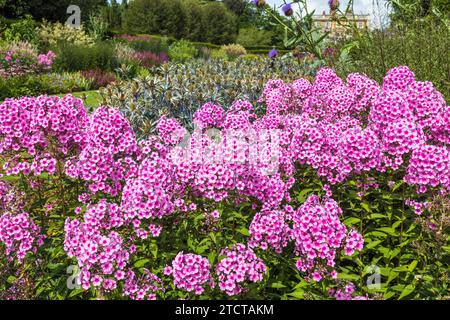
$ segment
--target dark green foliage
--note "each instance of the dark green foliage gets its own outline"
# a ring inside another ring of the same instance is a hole
[[[154,41],[133,41],[128,43],[129,46],[138,51],[150,51],[156,53],[167,52],[168,49],[167,44],[162,41],[156,40]]]
[[[4,6],[0,9],[5,16],[12,18],[22,17],[27,14],[31,14],[37,20],[45,19],[49,21],[54,21],[65,22],[68,16],[69,16],[66,11],[69,5],[78,5],[81,10],[81,19],[84,20],[88,18],[90,14],[98,9],[98,8],[107,4],[107,0],[6,0]]]
[[[181,0],[136,0],[129,4],[124,17],[124,28],[128,33],[141,34],[160,34],[170,36],[179,39],[183,38],[193,41],[201,41],[210,42],[218,44],[225,44],[234,42],[237,32],[237,18],[224,4],[215,2],[209,3],[202,5],[196,0],[183,1]]]
[[[118,65],[114,50],[114,45],[104,42],[102,43],[97,43],[92,46],[79,46],[66,43],[60,45],[56,52],[57,56],[55,62],[56,69],[62,71],[75,71],[97,69],[108,71],[113,71]]]
[[[205,35],[205,41],[214,43],[219,44],[227,44],[235,42],[236,36],[236,28],[237,20],[234,14],[231,13],[223,4],[219,3],[211,3],[204,7],[203,23]]]
[[[30,75],[18,77],[13,77],[5,79],[0,77],[0,102],[7,98],[15,98],[25,96],[37,96],[45,94],[53,94],[83,91],[90,88],[90,83],[78,74],[64,74],[50,74]]]

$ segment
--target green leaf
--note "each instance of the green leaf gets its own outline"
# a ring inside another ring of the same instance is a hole
[[[11,284],[16,280],[16,277],[15,277],[11,275],[11,276],[8,277],[7,280],[8,283]]]
[[[237,230],[237,231],[242,234],[246,236],[250,236],[250,234],[247,228],[243,227]]]
[[[344,220],[345,225],[349,226],[357,223],[361,221],[361,219],[359,218],[354,217],[350,217]]]
[[[313,189],[309,188],[305,189],[302,190],[302,191],[298,193],[297,198],[297,200],[301,203],[305,202],[306,198],[306,197],[309,193],[313,191]]]
[[[410,285],[405,286],[402,292],[399,297],[399,300],[407,296],[412,293],[415,289],[415,286],[412,284],[408,284]]]
[[[398,188],[404,184],[404,181],[403,180],[399,180],[392,188],[392,190],[393,192],[397,190]]]
[[[362,204],[361,202],[361,207],[366,211],[370,213],[372,212],[372,211],[369,205],[368,204],[363,202]]]
[[[413,261],[412,261],[408,267],[408,270],[411,272],[415,269],[418,263],[418,262],[419,261],[415,260]]]
[[[450,253],[450,246],[443,246],[442,249],[446,252]]]
[[[214,252],[210,252],[208,255],[208,260],[212,266],[214,264],[216,256],[216,253]]]
[[[381,214],[377,213],[372,213],[374,214],[370,214],[368,217],[369,219],[373,219],[386,218],[386,215]]]
[[[212,231],[209,235],[210,235],[210,237],[214,244],[217,244],[217,240],[215,235]]]
[[[136,268],[140,268],[144,266],[144,265],[150,261],[149,259],[141,259],[137,261],[134,264],[134,265]]]
[[[354,280],[356,281],[360,279],[360,276],[355,274],[338,273],[338,277],[339,279],[350,280]]]
[[[378,231],[371,231],[373,232],[369,232],[365,235],[368,236],[373,236],[378,237],[385,238],[387,237],[386,233]]]
[[[381,240],[375,240],[377,241],[373,241],[367,244],[366,247],[368,249],[374,248],[375,247],[383,241]]]
[[[400,253],[401,249],[400,248],[396,248],[390,251],[390,253],[389,258],[392,259],[398,255]]]
[[[288,295],[293,297],[297,299],[304,299],[304,291],[302,290],[298,290],[296,291],[288,294]]]
[[[398,236],[399,234],[400,233],[396,232],[394,228],[390,227],[383,227],[375,229],[386,233],[392,236]]]
[[[395,272],[392,270],[389,272],[388,281],[387,279],[387,284],[389,284],[392,280],[396,279],[399,275],[399,273]]]
[[[287,287],[280,282],[274,282],[276,283],[272,283],[271,287],[274,288],[278,289],[285,288]]]

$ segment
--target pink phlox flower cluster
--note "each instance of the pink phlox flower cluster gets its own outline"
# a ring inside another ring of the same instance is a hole
[[[48,51],[48,53],[46,54],[40,54],[38,57],[38,64],[41,65],[42,69],[46,70],[50,70],[54,62],[55,57],[56,59],[56,54],[52,51]]]
[[[243,100],[236,100],[228,110],[224,116],[224,119],[222,125],[223,128],[231,130],[247,130],[251,128],[251,123],[256,117],[256,116],[253,110],[253,105],[249,101]]]
[[[240,294],[243,290],[242,284],[246,281],[257,282],[262,281],[264,275],[266,271],[266,267],[261,259],[257,257],[253,250],[240,243],[236,243],[231,249],[226,248],[221,251],[221,255],[225,256],[216,266],[216,275],[218,276],[219,286],[220,290],[225,292],[227,295],[232,296]]]
[[[11,260],[17,259],[20,264],[23,260],[28,252],[36,253],[38,248],[43,244],[44,235],[40,234],[40,229],[26,211],[18,214],[13,214],[9,212],[2,212],[0,218],[0,244],[3,244],[5,250],[4,254]]]
[[[250,238],[248,241],[248,247],[253,248],[258,247],[264,250],[271,248],[278,253],[282,253],[283,250],[289,242],[291,237],[291,230],[286,221],[285,213],[282,211],[274,211],[263,211],[256,213],[249,228]]]
[[[183,289],[189,292],[195,292],[196,295],[201,295],[205,290],[204,286],[208,284],[212,288],[214,288],[214,282],[210,272],[210,264],[207,259],[199,255],[190,253],[184,254],[183,252],[179,252],[172,262],[172,266],[165,269],[165,273],[172,275],[175,286],[180,289]]]
[[[146,229],[144,225],[145,220],[150,220],[161,219],[165,216],[172,214],[175,210],[175,201],[178,199],[177,194],[183,195],[183,186],[180,187],[176,180],[176,169],[172,162],[167,159],[167,151],[164,146],[154,139],[141,142],[141,147],[143,160],[139,166],[136,177],[127,179],[126,184],[122,192],[121,207],[125,220],[132,223],[135,231],[142,240],[150,236],[158,236],[162,229],[151,222]]]
[[[87,130],[87,143],[77,158],[71,160],[66,163],[66,173],[73,178],[80,178],[87,182],[91,193],[103,192],[113,195],[117,195],[122,189],[123,180],[135,176],[137,172],[137,162],[140,152],[133,130],[128,121],[117,108],[100,107],[93,112],[89,121],[89,126]]]
[[[384,151],[385,155],[384,161],[386,166],[394,169],[394,170],[398,169],[404,162],[403,155],[409,155],[411,151],[417,148],[424,143],[425,137],[422,129],[413,122],[411,122],[405,119],[401,119],[391,123],[387,127],[386,131],[382,134],[382,150]]]
[[[98,204],[88,206],[83,220],[73,219],[74,220],[67,219],[65,225],[65,233],[64,248],[69,257],[75,257],[81,270],[80,273],[80,279],[82,287],[86,290],[92,286],[101,288],[102,290],[109,291],[116,290],[118,282],[124,279],[127,270],[130,254],[125,243],[120,234],[113,230],[121,226],[124,222],[119,206],[101,200]]]
[[[285,113],[289,111],[293,111],[294,106],[291,102],[293,95],[293,91],[291,85],[285,83],[281,80],[269,80],[267,83],[265,88],[259,101],[265,102],[266,106],[266,114],[281,114]]]
[[[212,127],[220,127],[224,117],[224,111],[222,107],[210,102],[205,104],[193,114],[193,121],[196,126],[201,129]]]
[[[163,115],[159,120],[157,125],[158,135],[159,137],[166,145],[173,146],[181,142],[185,136],[187,132],[176,119],[172,118],[168,118]]]
[[[126,273],[123,291],[124,296],[127,296],[134,300],[156,300],[156,292],[160,291],[164,291],[161,279],[159,278],[148,270],[144,268],[140,277],[138,276],[131,270]]]
[[[370,109],[372,106],[376,98],[381,91],[381,87],[373,80],[364,75],[357,73],[352,73],[347,76],[347,87],[352,89],[357,98],[357,102],[353,106],[353,111],[359,113]]]
[[[415,81],[415,76],[413,72],[406,66],[400,66],[391,69],[388,71],[383,80],[382,90],[392,90],[407,91],[410,85],[412,85]]]
[[[327,269],[334,268],[336,259],[338,252],[342,250],[345,254],[350,256],[357,250],[362,250],[363,244],[363,239],[361,235],[354,230],[347,230],[346,226],[339,219],[343,211],[334,200],[330,199],[321,200],[318,196],[312,195],[307,200],[295,213],[293,217],[294,224],[293,229],[293,234],[295,241],[295,252],[299,258],[297,261],[297,267],[300,271],[312,273],[314,280],[318,281],[327,273]]]
[[[438,187],[439,185],[448,190],[450,187],[450,152],[448,148],[432,145],[421,145],[414,150],[411,155],[404,180],[409,184],[417,186],[420,193],[424,192],[431,187]]]
[[[422,215],[423,211],[428,208],[433,204],[429,201],[421,202],[410,199],[406,199],[405,201],[405,205],[409,206],[414,207],[414,212],[418,215]]]
[[[10,154],[12,155],[3,166],[7,175],[15,175],[21,172],[25,174],[33,173],[37,175],[43,172],[55,174],[57,170],[56,161],[63,161],[73,154],[77,154],[85,143],[85,131],[87,124],[87,113],[81,100],[69,95],[63,98],[44,96],[15,99],[8,99],[0,105],[0,153],[4,155]]]
[[[355,291],[355,286],[353,283],[349,283],[342,288],[331,289],[327,291],[330,297],[334,297],[337,300],[371,300],[366,296],[355,296],[354,298],[353,294]]]

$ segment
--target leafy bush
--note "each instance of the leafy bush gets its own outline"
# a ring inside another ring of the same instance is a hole
[[[195,46],[188,41],[184,40],[181,40],[174,43],[169,47],[168,54],[171,60],[184,62],[185,61],[194,58],[197,54],[197,50]]]
[[[351,39],[346,43],[339,45],[338,50],[347,44],[347,48],[357,45],[350,52],[348,58],[337,62],[335,67],[339,74],[344,75],[353,72],[362,72],[380,82],[387,69],[402,64],[406,64],[414,71],[418,79],[431,81],[444,95],[447,101],[450,101],[450,68],[447,52],[450,45],[450,29],[443,23],[426,19],[421,21],[412,21],[407,24],[395,26],[383,31],[375,31],[362,34]]]
[[[13,98],[25,96],[36,96],[44,94],[56,94],[74,92],[85,91],[92,88],[91,81],[85,78],[79,73],[68,73],[55,73],[14,77],[6,79],[0,78],[0,101],[9,98]]]
[[[215,49],[211,51],[211,55],[209,56],[213,59],[222,60],[228,60],[228,56],[224,50],[222,49]]]
[[[221,48],[226,54],[230,59],[234,59],[240,56],[246,55],[247,53],[246,49],[241,45],[237,44],[228,44],[230,45],[225,45]]]
[[[144,78],[138,78],[130,82],[123,82],[108,86],[100,91],[107,104],[118,108],[130,119],[134,129],[139,136],[145,135],[155,130],[154,123],[163,114],[173,116],[180,120],[186,128],[192,128],[192,117],[194,113],[201,105],[210,101],[226,106],[230,105],[235,99],[245,98],[253,102],[257,101],[263,90],[265,82],[270,78],[289,80],[302,76],[302,70],[294,60],[281,60],[271,61],[260,57],[250,61],[239,58],[231,62],[224,62],[223,60],[189,61],[183,64],[173,63],[165,64],[158,68],[153,70],[154,75]]]
[[[80,45],[76,45],[68,43],[62,43],[58,46],[57,57],[55,61],[55,66],[58,70],[65,71],[77,71],[95,69],[99,69],[105,71],[112,71],[119,65],[115,53],[115,48],[113,44],[105,42],[101,42],[90,46]]]
[[[105,40],[106,37],[108,32],[108,24],[103,18],[100,13],[91,13],[89,16],[86,26],[87,33],[94,39],[97,41],[100,41]]]
[[[241,28],[237,37],[236,43],[240,44],[245,47],[265,46],[266,47],[271,45],[272,43],[273,32],[270,31],[257,29],[256,27],[251,27],[247,28]]]
[[[237,33],[237,17],[231,12],[227,8],[223,3],[215,2],[209,2],[204,8],[204,15],[202,21],[203,29],[205,34],[202,40],[208,42],[216,44],[223,44],[234,43],[236,39]]]
[[[87,34],[83,28],[74,28],[64,24],[60,23],[52,23],[44,22],[39,29],[39,37],[40,41],[44,47],[54,47],[62,42],[81,46],[91,46],[94,44],[95,40]]]
[[[26,19],[20,20],[17,22],[12,24],[5,30],[3,35],[6,41],[11,42],[18,42],[20,41],[33,43],[36,42],[37,33],[36,28],[37,30],[37,23],[33,20],[31,16],[27,16]]]

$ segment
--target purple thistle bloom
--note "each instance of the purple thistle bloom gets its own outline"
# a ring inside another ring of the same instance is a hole
[[[265,0],[252,0],[252,3],[259,8],[263,8],[265,5]]]
[[[292,16],[293,13],[292,4],[290,3],[283,5],[282,10],[286,16]]]
[[[329,0],[328,3],[331,10],[336,10],[339,6],[340,4],[338,0]]]
[[[274,59],[278,54],[277,50],[274,48],[268,53],[268,55],[270,59]]]

